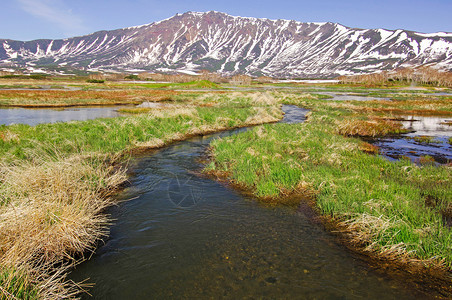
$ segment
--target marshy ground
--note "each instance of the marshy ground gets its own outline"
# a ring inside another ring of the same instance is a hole
[[[263,85],[247,86],[242,90],[205,82],[184,84],[135,83],[89,84],[82,82],[51,83],[50,89],[42,84],[16,81],[1,83],[4,89],[0,91],[0,105],[4,107],[60,107],[86,105],[135,105],[144,102],[160,102],[166,105],[124,108],[120,117],[39,125],[0,125],[0,293],[3,298],[57,298],[62,296],[75,297],[81,288],[65,279],[66,271],[96,248],[98,241],[107,234],[111,222],[103,210],[116,203],[112,195],[126,180],[127,162],[137,153],[164,146],[190,137],[238,127],[258,125],[250,130],[211,142],[205,172],[246,191],[264,203],[297,207],[302,199],[306,199],[328,227],[338,231],[355,250],[435,279],[444,291],[440,296],[451,296],[452,236],[450,219],[452,208],[452,174],[449,157],[439,161],[422,155],[412,160],[402,155],[394,162],[377,153],[381,150],[370,141],[365,142],[362,138],[397,137],[408,131],[402,122],[404,117],[417,115],[441,117],[447,125],[452,117],[452,97],[447,89],[439,91],[432,89],[411,91],[393,87],[389,89],[336,85],[313,86],[299,85]],[[282,118],[281,104],[296,105],[310,110],[306,123],[259,125],[264,123],[274,123]],[[332,101],[327,93],[335,92],[373,98]],[[436,145],[437,138],[414,135],[409,138],[418,143]],[[444,140],[445,151],[451,151],[450,138]]]

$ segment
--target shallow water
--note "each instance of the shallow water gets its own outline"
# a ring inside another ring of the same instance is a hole
[[[79,281],[89,278],[96,286],[89,291],[95,299],[215,299],[219,298],[234,299],[248,298],[285,299],[409,299],[419,296],[397,281],[370,269],[367,264],[336,243],[335,237],[328,233],[304,211],[281,207],[269,208],[215,181],[197,176],[193,171],[202,168],[199,159],[213,139],[231,135],[247,129],[241,129],[187,140],[137,158],[131,165],[130,186],[117,195],[118,200],[125,200],[120,205],[109,210],[115,221],[109,237],[90,260],[78,266],[71,275],[71,279]],[[306,112],[291,106],[285,106],[286,122],[302,121]],[[87,294],[82,298],[91,299]]]
[[[425,156],[429,156],[433,158],[437,164],[446,164],[452,162],[452,145],[448,144],[448,140],[452,135],[452,126],[445,124],[447,122],[451,122],[452,118],[448,117],[435,117],[413,116],[401,116],[406,120],[401,122],[405,128],[411,131],[410,133],[399,135],[401,136],[379,138],[371,141],[374,145],[379,147],[382,155],[392,159],[398,159],[402,157],[407,157],[415,162],[419,162],[419,158]],[[433,137],[435,142],[427,143],[417,141],[413,138],[423,136]]]
[[[284,105],[283,108],[284,114],[284,118],[279,122],[281,123],[285,123],[289,124],[300,123],[304,122],[306,120],[306,116],[309,111],[308,109],[301,108],[295,105]]]
[[[72,121],[80,121],[101,118],[110,118],[120,116],[117,110],[126,106],[111,106],[95,107],[89,106],[91,107],[73,107],[61,109],[47,108],[32,109],[24,108],[0,108],[0,125],[22,124],[35,125],[45,123],[65,122]]]
[[[383,100],[387,101],[391,99],[390,98],[380,97],[374,97],[368,96],[362,95],[364,96],[356,95],[351,95],[346,93],[326,92],[318,92],[318,94],[327,95],[333,97],[329,99],[326,100],[339,101],[371,101],[375,100],[379,101]]]
[[[46,91],[53,90],[57,91],[66,90],[82,90],[82,87],[72,86],[62,85],[57,87],[53,87],[50,85],[38,85],[34,88],[26,87],[22,88],[16,87],[15,86],[6,88],[0,88],[0,92],[5,90],[10,91],[10,90],[19,91],[41,91],[45,90]]]
[[[452,122],[452,117],[441,117],[409,116],[401,116],[403,126],[407,129],[414,132],[412,132],[406,135],[410,136],[421,135],[425,135],[439,137],[452,137],[452,126],[445,124],[451,122]]]

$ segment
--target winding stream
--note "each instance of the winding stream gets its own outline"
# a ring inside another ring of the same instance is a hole
[[[364,262],[337,243],[335,237],[327,232],[302,209],[296,210],[283,207],[268,208],[215,181],[197,176],[192,172],[201,168],[198,160],[213,139],[228,136],[247,129],[239,129],[207,136],[193,138],[147,154],[134,160],[131,166],[130,186],[116,196],[122,202],[119,206],[111,208],[109,212],[115,220],[109,236],[89,261],[82,263],[71,273],[71,280],[80,281],[88,278],[96,285],[89,291],[95,299],[219,299],[261,298],[274,299],[411,299],[419,296],[399,282],[372,269]],[[292,106],[283,106],[286,113],[285,122],[300,122],[304,120],[305,110]],[[93,299],[86,293],[82,298]]]

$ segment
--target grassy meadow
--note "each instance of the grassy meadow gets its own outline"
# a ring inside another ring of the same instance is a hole
[[[66,280],[67,271],[95,249],[96,243],[108,234],[109,219],[104,210],[115,203],[112,196],[127,180],[127,162],[135,153],[161,147],[190,137],[238,127],[258,125],[251,130],[212,142],[205,172],[254,194],[259,199],[272,205],[298,206],[300,198],[306,198],[335,230],[339,230],[361,251],[393,262],[452,270],[452,230],[445,221],[452,215],[452,175],[450,165],[437,166],[428,161],[420,166],[406,160],[391,162],[377,155],[379,149],[359,138],[398,134],[406,131],[398,120],[405,114],[452,115],[452,97],[436,95],[434,90],[406,91],[396,87],[374,89],[352,85],[256,84],[249,86],[256,91],[227,90],[227,86],[204,81],[181,83],[142,83],[122,82],[88,83],[84,81],[17,80],[0,82],[0,107],[56,107],[131,104],[131,108],[121,109],[126,115],[121,117],[38,125],[0,125],[0,266],[0,299],[48,299],[73,298],[87,287]],[[270,124],[282,119],[281,104],[297,105],[311,110],[307,122],[300,124]],[[326,91],[391,98],[385,101],[329,101],[330,96],[318,93]],[[157,107],[132,107],[145,101],[160,102],[165,104]],[[41,85],[50,85],[58,89],[43,90]],[[272,86],[272,91],[261,91]]]

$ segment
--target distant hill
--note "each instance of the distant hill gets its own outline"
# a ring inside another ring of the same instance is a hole
[[[452,33],[438,33],[426,34],[403,30],[365,29],[350,28],[334,23],[307,23],[285,20],[273,20],[231,16],[221,12],[187,12],[162,21],[140,26],[108,31],[101,31],[89,35],[59,40],[42,40],[28,41],[0,40],[0,67],[54,70],[69,68],[77,68],[87,70],[144,71],[170,71],[175,70],[190,72],[204,69],[221,72],[227,74],[240,73],[286,77],[325,77],[372,72],[406,66],[432,65],[439,68],[452,70]]]

